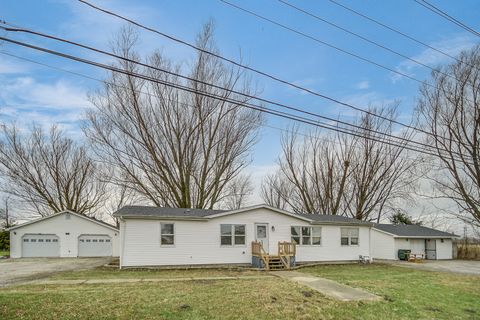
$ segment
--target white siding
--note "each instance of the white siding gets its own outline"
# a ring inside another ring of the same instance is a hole
[[[99,234],[111,236],[113,256],[119,256],[119,232],[89,220],[77,216],[69,213],[70,219],[66,219],[67,213],[53,217],[20,227],[10,231],[10,236],[11,244],[10,254],[12,258],[20,258],[22,255],[22,236],[26,234],[55,234],[59,237],[60,249],[60,257],[78,257],[78,237],[83,234]]]
[[[395,252],[395,259],[398,259],[398,254],[397,254],[399,249],[410,249],[411,253],[418,254],[425,254],[425,239],[421,238],[396,238],[395,241],[394,254]]]
[[[395,249],[394,241],[395,243],[394,237],[383,232],[378,231],[372,228],[371,233],[371,246],[372,258],[376,259],[380,259],[393,260],[398,259],[394,247]]]
[[[444,241],[442,244],[441,239],[436,239],[436,241],[437,259],[451,259],[453,258],[452,253],[452,240],[450,239],[444,239]]]
[[[217,218],[207,221],[172,221],[175,225],[175,246],[160,246],[160,224],[163,220],[124,219],[121,223],[123,250],[121,257],[121,266],[185,265],[200,264],[208,264],[251,263],[251,242],[255,239],[254,228],[254,223],[268,223],[269,239],[269,252],[274,255],[277,251],[277,245],[279,241],[290,241],[290,226],[311,226],[308,222],[263,208],[250,211]],[[297,246],[297,262],[316,261],[358,260],[359,255],[370,255],[369,240],[369,227],[364,226],[360,227],[359,238],[359,245],[350,247],[340,245],[340,226],[322,225],[322,246]],[[246,224],[246,245],[225,247],[220,246],[220,224]],[[273,226],[276,231],[271,231]]]

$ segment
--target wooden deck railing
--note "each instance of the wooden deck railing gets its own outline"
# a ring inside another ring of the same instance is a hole
[[[290,269],[291,267],[291,263],[292,259],[296,254],[296,247],[295,243],[287,242],[279,242],[278,245],[278,255],[279,257],[286,269]]]
[[[252,255],[255,256],[259,257],[263,260],[265,267],[266,270],[269,270],[269,256],[265,251],[263,248],[263,247],[262,243],[254,241],[252,243]]]
[[[279,242],[278,245],[278,255],[281,256],[295,256],[296,254],[296,247],[295,243],[287,242]]]
[[[292,261],[296,254],[296,244],[289,242],[278,242],[278,257],[286,269],[291,269]],[[266,270],[269,270],[270,255],[266,253],[261,242],[252,241],[252,255],[261,258],[264,263]]]

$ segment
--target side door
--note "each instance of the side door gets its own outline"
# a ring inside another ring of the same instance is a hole
[[[425,243],[426,259],[431,260],[436,260],[436,240],[434,239],[427,239],[426,238]]]

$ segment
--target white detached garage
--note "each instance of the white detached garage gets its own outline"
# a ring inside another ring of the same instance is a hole
[[[27,222],[9,229],[10,233],[10,255],[13,258],[30,257],[88,257],[119,256],[119,230],[113,226],[101,221],[69,211],[64,211],[59,213]]]
[[[372,257],[375,259],[398,260],[398,250],[410,250],[412,254],[418,254],[429,260],[435,260],[452,259],[452,239],[457,237],[456,235],[438,230],[416,225],[404,225],[382,224],[375,224],[371,232],[371,247]]]

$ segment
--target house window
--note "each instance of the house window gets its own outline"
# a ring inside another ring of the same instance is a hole
[[[441,239],[441,243],[444,243],[444,239]]]
[[[29,242],[29,239],[23,239],[24,242]]]
[[[344,246],[355,246],[359,244],[359,229],[357,228],[341,228],[341,245]]]
[[[303,245],[321,245],[321,227],[297,226],[291,226],[291,241],[296,244]]]
[[[220,238],[222,246],[241,245],[245,245],[246,241],[246,230],[245,225],[223,224],[220,227]]]
[[[174,245],[174,224],[172,223],[161,223],[161,245]]]

